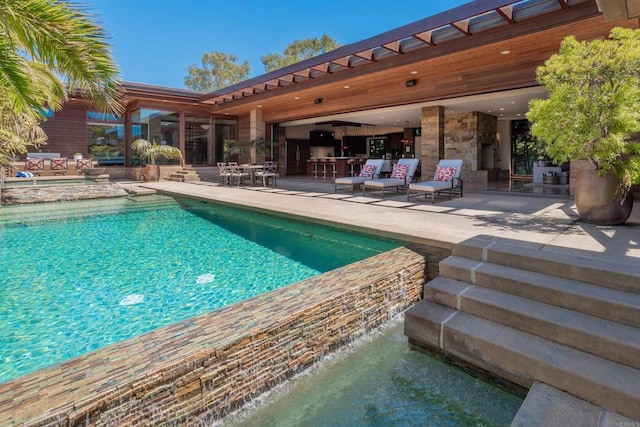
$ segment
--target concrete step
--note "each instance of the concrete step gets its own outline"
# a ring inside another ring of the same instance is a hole
[[[447,277],[537,301],[581,312],[631,326],[640,327],[640,295],[610,288],[544,274],[453,256],[442,261],[439,266],[441,275]]]
[[[535,382],[511,424],[511,427],[547,427],[551,426],[574,427],[618,427],[623,426],[640,427],[640,422],[634,421],[619,414],[604,410],[600,407],[545,384],[539,382]]]
[[[533,244],[515,244],[510,241],[506,242],[476,238],[455,245],[452,249],[452,255],[466,258],[549,275],[629,292],[640,294],[640,264],[633,264],[547,251],[543,251],[537,246]]]
[[[640,370],[605,359],[480,317],[424,300],[409,309],[405,314],[405,334],[412,344],[435,349],[529,389],[535,381],[539,381],[629,418],[640,420]]]
[[[184,178],[181,176],[177,176],[171,175],[167,177],[166,176],[165,180],[175,182],[184,182]]]
[[[424,286],[424,299],[475,315],[532,334],[623,364],[640,369],[640,328],[624,325],[600,318],[512,295],[450,279],[439,277]]]
[[[640,329],[620,324],[584,314],[475,286],[466,289],[461,297],[460,310],[538,336],[629,366],[640,369]]]

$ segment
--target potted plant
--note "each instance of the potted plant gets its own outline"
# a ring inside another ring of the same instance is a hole
[[[564,39],[558,52],[537,69],[537,80],[548,88],[549,96],[544,100],[537,99],[530,102],[527,117],[532,123],[532,133],[543,143],[546,155],[558,165],[568,161],[586,160],[587,167],[577,172],[575,186],[575,200],[579,216],[586,222],[611,225],[624,223],[630,215],[633,201],[631,185],[640,181],[640,143],[638,137],[640,130],[640,30],[613,28],[608,38],[582,42],[571,36]]]
[[[160,170],[157,161],[162,159],[165,160],[180,160],[182,155],[179,149],[175,147],[167,145],[162,145],[158,144],[154,141],[150,142],[144,139],[139,139],[134,141],[131,146],[133,153],[139,156],[141,167],[143,163],[143,158],[147,161],[144,167],[144,181],[155,181],[159,180],[160,174]]]

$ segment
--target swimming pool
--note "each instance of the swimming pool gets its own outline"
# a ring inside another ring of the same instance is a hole
[[[137,198],[4,207],[0,219],[0,281],[3,285],[0,306],[0,382],[175,322],[213,310],[388,250],[398,246],[398,242],[377,239],[189,199],[177,199],[161,196],[146,196]]]

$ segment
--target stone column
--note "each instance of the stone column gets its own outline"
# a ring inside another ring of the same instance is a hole
[[[258,109],[254,110],[251,110],[250,115],[249,133],[250,137],[249,142],[259,138],[265,138],[266,126],[262,119],[262,109]],[[259,154],[263,157],[260,159],[258,159],[258,154],[253,146],[250,152],[251,163],[264,162],[264,153]]]
[[[444,107],[440,106],[426,107],[422,108],[421,121],[422,133],[420,153],[416,153],[421,160],[422,164],[422,180],[429,180],[433,177],[439,160],[444,158]]]

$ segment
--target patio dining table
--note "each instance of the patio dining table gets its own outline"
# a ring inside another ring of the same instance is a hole
[[[244,171],[250,173],[251,185],[255,187],[255,180],[256,172],[264,169],[264,165],[252,164],[243,164],[238,166]]]

